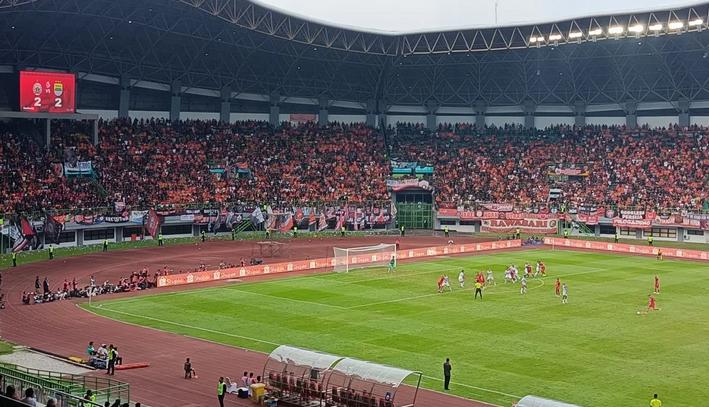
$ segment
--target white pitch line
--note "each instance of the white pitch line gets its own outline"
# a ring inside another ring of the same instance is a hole
[[[334,308],[342,310],[345,309],[349,309],[346,307],[317,302],[308,301],[295,299],[286,297],[283,297],[266,294],[236,289],[233,290],[240,293],[244,293],[259,296],[261,296],[273,299],[279,299],[299,303],[310,305],[314,305]]]
[[[140,318],[160,323],[177,326],[193,330],[206,332],[224,336],[247,340],[276,346],[280,346],[282,344],[223,332],[191,325],[168,321],[150,317],[114,310],[108,308],[100,307],[101,310],[103,310],[136,318]],[[520,398],[522,397],[512,395],[505,393],[455,382],[451,382],[451,384],[477,390],[506,396],[516,398]],[[177,333],[166,331],[156,328],[148,327],[117,320],[119,322],[137,326],[162,332],[177,334]],[[442,379],[424,375],[423,377],[433,380],[442,381]],[[104,317],[96,312],[84,309],[88,312]],[[222,345],[235,347],[234,345],[223,344]],[[200,338],[194,338],[196,339],[203,340]],[[219,342],[209,341],[212,342],[217,343]]]
[[[125,315],[131,317],[152,321],[164,324],[172,325],[184,328],[206,332],[230,337],[247,340],[255,342],[267,344],[275,346],[280,346],[280,344],[273,342],[248,337],[239,335],[226,333],[206,328],[199,327],[155,318],[121,311],[113,310],[109,308],[99,306],[100,309],[114,313]],[[155,328],[152,329],[164,332],[166,331]],[[88,311],[98,315],[101,315],[93,311]],[[118,321],[124,323],[124,321]]]
[[[486,392],[501,395],[512,398],[519,399],[523,397],[506,393],[488,389],[483,388],[469,385],[455,382],[451,382],[449,383],[458,386],[460,386],[472,389]],[[433,377],[425,375],[421,376],[427,379],[443,382],[444,380],[437,377]]]

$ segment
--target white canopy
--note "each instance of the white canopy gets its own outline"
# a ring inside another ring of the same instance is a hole
[[[286,345],[281,345],[269,354],[269,360],[287,366],[296,366],[322,370],[328,369],[338,361],[342,359],[342,357],[314,351],[299,348]]]
[[[407,377],[413,374],[420,375],[420,372],[411,371],[389,366],[363,361],[351,358],[347,358],[340,361],[334,368],[334,372],[340,372],[346,376],[356,378],[365,381],[391,385],[396,388]]]
[[[516,407],[582,407],[575,405],[566,403],[538,397],[529,395],[521,399],[516,405]]]

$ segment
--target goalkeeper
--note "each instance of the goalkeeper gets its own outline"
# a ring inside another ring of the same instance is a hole
[[[389,263],[388,270],[389,274],[391,272],[395,272],[396,266],[395,256],[392,256]]]

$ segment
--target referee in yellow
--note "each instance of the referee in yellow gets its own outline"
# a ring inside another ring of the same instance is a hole
[[[483,298],[482,291],[483,284],[478,281],[476,281],[475,285],[474,283],[475,293],[475,297],[473,298],[477,299],[479,294],[481,299]]]
[[[661,407],[662,405],[661,401],[658,399],[658,395],[656,394],[654,394],[654,396],[652,400],[650,402],[650,407]]]

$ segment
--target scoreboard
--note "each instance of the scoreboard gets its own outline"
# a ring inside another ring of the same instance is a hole
[[[42,113],[75,113],[76,90],[74,74],[34,71],[20,71],[20,109],[23,112]]]

